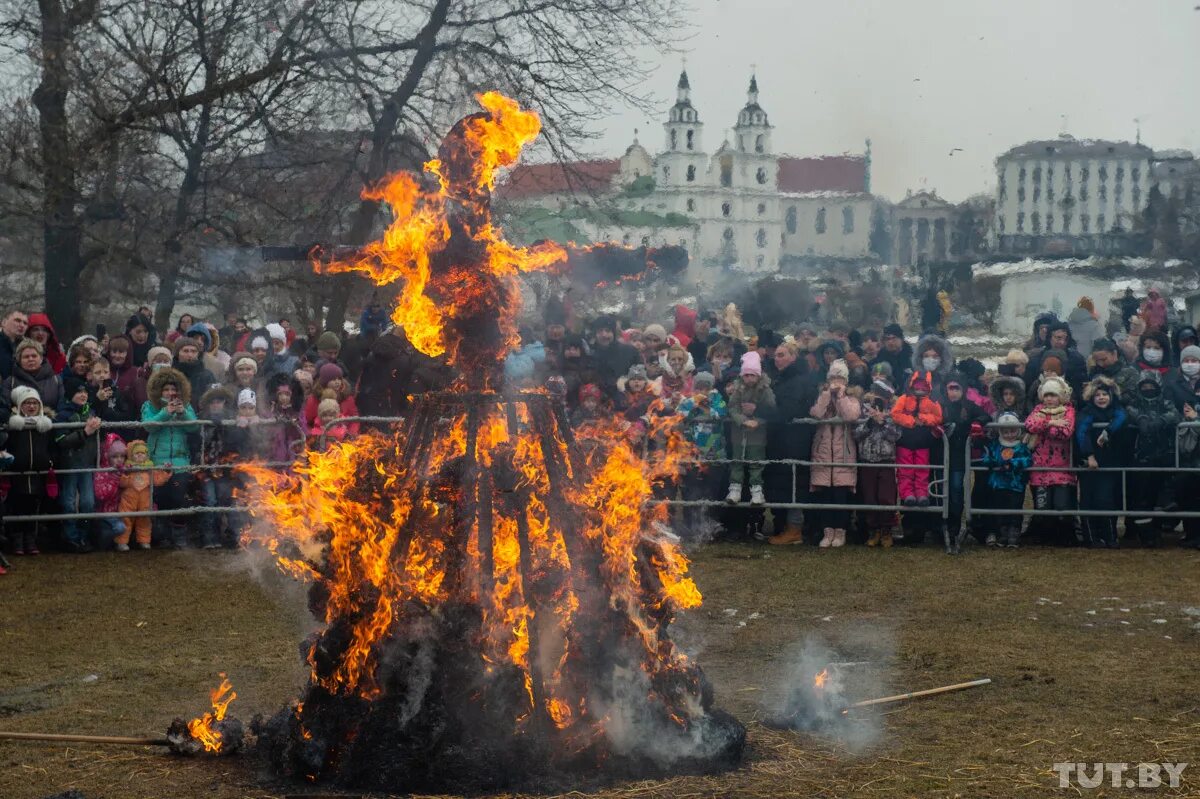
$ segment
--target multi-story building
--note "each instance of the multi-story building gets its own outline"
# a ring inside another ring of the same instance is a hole
[[[693,100],[686,71],[679,78],[675,103],[666,114],[663,149],[654,157],[636,140],[619,159],[559,164],[519,165],[498,192],[504,217],[518,228],[535,216],[543,224],[532,231],[568,228],[592,240],[612,240],[655,245],[680,243],[688,247],[692,262],[712,268],[731,268],[749,271],[776,271],[790,261],[829,258],[871,258],[870,239],[874,199],[870,193],[870,153],[819,158],[797,158],[776,153],[768,113],[760,103],[757,77],[751,77],[746,100],[729,135],[711,155],[704,149],[704,124]]]
[[[997,251],[1010,254],[1131,254],[1145,249],[1145,237],[1136,232],[1136,220],[1146,207],[1153,178],[1154,154],[1150,147],[1137,143],[1077,139],[1065,134],[1054,140],[1029,142],[1009,150],[996,160],[998,180],[994,230]]]

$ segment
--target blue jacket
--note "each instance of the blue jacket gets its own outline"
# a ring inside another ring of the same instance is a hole
[[[986,443],[980,464],[989,468],[988,485],[992,490],[1010,491],[1024,493],[1029,477],[1027,470],[1032,464],[1032,454],[1025,442],[1019,442],[1009,448],[996,439]],[[1005,449],[1011,450],[1011,455],[1007,459],[1002,456]]]
[[[1084,461],[1090,454],[1095,456],[1100,467],[1122,466],[1127,465],[1125,432],[1128,416],[1123,408],[1115,401],[1107,413],[1102,412],[1090,405],[1084,407],[1077,416],[1075,438],[1078,454]],[[1097,446],[1097,438],[1106,431],[1109,443],[1105,446]],[[1107,422],[1107,428],[1098,429],[1094,426],[1099,422]]]

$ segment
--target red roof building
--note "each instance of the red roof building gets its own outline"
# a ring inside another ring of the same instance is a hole
[[[780,191],[791,193],[822,192],[845,192],[856,193],[866,191],[868,169],[866,156],[801,157],[781,156],[778,161],[778,187]]]
[[[563,163],[523,164],[516,166],[497,189],[497,196],[506,200],[519,200],[555,194],[601,194],[608,191],[620,169],[620,161],[615,159]]]

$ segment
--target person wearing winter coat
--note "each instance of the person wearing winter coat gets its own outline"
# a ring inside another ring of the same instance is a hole
[[[1088,470],[1079,475],[1080,505],[1085,510],[1105,510],[1114,512],[1112,516],[1089,516],[1084,519],[1085,541],[1090,547],[1105,548],[1118,548],[1117,512],[1121,506],[1122,481],[1120,472],[1102,470],[1122,468],[1129,465],[1127,441],[1127,414],[1120,402],[1120,391],[1114,380],[1104,376],[1096,376],[1085,387],[1083,398],[1084,404],[1079,413],[1075,439],[1077,453]]]
[[[610,399],[615,399],[616,380],[626,374],[632,366],[641,362],[640,355],[634,347],[618,340],[616,318],[605,314],[593,322],[593,336],[591,353],[601,378],[600,387]]]
[[[519,348],[506,356],[504,363],[504,378],[507,387],[518,390],[533,388],[542,382],[541,377],[546,361],[546,352],[543,344],[535,338],[533,331],[528,328],[522,328],[520,335],[521,343]]]
[[[60,469],[71,470],[57,475],[59,490],[58,500],[61,511],[65,514],[95,512],[95,501],[92,474],[75,472],[74,470],[94,468],[99,462],[99,438],[97,434],[102,420],[94,414],[89,403],[89,392],[87,384],[79,384],[60,407],[54,422],[62,424],[83,423],[83,428],[59,428],[54,431],[54,441]],[[63,522],[64,543],[68,551],[81,553],[92,552],[89,530],[92,522],[69,519]]]
[[[992,508],[1011,511],[1011,513],[997,516],[997,526],[999,533],[989,532],[985,542],[987,546],[1002,546],[1013,548],[1018,547],[1022,524],[1021,512],[1033,454],[1022,440],[1023,428],[1021,421],[1012,413],[1000,413],[997,423],[999,427],[997,437],[986,444],[980,464],[988,469],[988,482]]]
[[[928,334],[921,337],[915,350],[910,368],[905,378],[906,386],[911,375],[920,372],[926,373],[931,381],[931,395],[938,403],[945,399],[944,386],[946,379],[952,371],[955,363],[950,345],[943,337],[932,334]]]
[[[272,432],[272,443],[269,459],[276,462],[289,462],[296,458],[304,439],[304,430],[300,416],[303,400],[301,388],[294,378],[283,374],[274,374],[266,382],[266,395],[267,409],[262,418],[274,420],[275,424],[269,425]]]
[[[68,363],[66,353],[48,316],[44,313],[31,313],[25,337],[38,342],[43,348],[43,356],[55,374],[61,374],[67,367]]]
[[[1138,342],[1139,355],[1132,365],[1137,372],[1153,371],[1164,377],[1170,368],[1169,352],[1170,344],[1167,335],[1159,331],[1148,331],[1139,337]]]
[[[174,345],[174,368],[183,374],[189,381],[192,396],[197,398],[201,396],[219,382],[214,374],[205,367],[201,358],[203,345],[194,338],[190,337],[182,337],[177,339]]]
[[[1025,420],[1026,431],[1037,438],[1032,445],[1033,467],[1050,471],[1035,471],[1029,480],[1033,488],[1034,507],[1039,510],[1066,512],[1076,509],[1076,476],[1070,471],[1051,471],[1056,469],[1069,469],[1072,465],[1072,439],[1075,429],[1075,415],[1071,400],[1071,391],[1065,380],[1051,375],[1043,380],[1038,391],[1040,402]],[[1034,518],[1032,526],[1052,539],[1062,542],[1074,542],[1074,528],[1066,519],[1042,516]]]
[[[1133,465],[1141,467],[1167,467],[1173,465],[1176,442],[1176,428],[1183,416],[1163,391],[1162,376],[1156,370],[1143,370],[1139,378],[1137,392],[1126,408],[1131,432],[1136,434],[1133,446]],[[1164,505],[1161,499],[1165,484],[1162,473],[1146,472],[1130,472],[1128,478],[1129,506],[1132,511],[1161,509]],[[1149,518],[1137,518],[1135,513],[1133,519],[1126,520],[1126,530],[1134,529],[1144,546],[1157,547],[1160,541],[1159,523]]]
[[[96,415],[105,423],[135,421],[133,409],[112,378],[109,361],[103,357],[99,357],[93,362],[88,380],[89,404]],[[131,428],[122,428],[127,434]]]
[[[765,459],[767,424],[775,415],[775,397],[768,377],[762,373],[761,358],[755,350],[742,355],[740,375],[730,388],[728,405],[732,428],[731,440],[735,462],[731,471],[731,480],[726,500],[730,503],[740,502],[744,484],[749,484],[752,505],[765,505],[763,488],[763,465],[761,461]]]
[[[726,469],[723,464],[710,462],[724,459],[726,455],[725,426],[728,410],[724,399],[716,389],[714,376],[708,372],[700,372],[693,377],[692,393],[680,401],[676,409],[683,419],[684,435],[696,448],[700,463],[689,467],[683,478],[681,489],[684,500],[714,500],[719,498],[720,487],[725,483]],[[708,507],[685,508],[686,529],[695,534],[704,534],[713,521],[713,510]]]
[[[214,386],[201,396],[199,418],[213,424],[201,428],[201,462],[218,467],[194,472],[194,480],[198,483],[203,506],[211,508],[232,506],[235,476],[229,467],[242,458],[242,451],[248,437],[248,430],[230,423],[237,419],[236,402],[230,391],[223,386]],[[231,514],[226,523],[224,537],[222,533],[220,513],[207,513],[201,521],[203,532],[202,546],[206,549],[216,549],[235,542],[240,528],[238,514]]]
[[[189,463],[191,451],[188,436],[198,431],[198,425],[192,424],[163,426],[147,424],[148,435],[147,442],[150,460],[159,467],[172,469],[172,477],[154,493],[154,500],[160,510],[186,507],[191,475],[186,469]],[[141,419],[142,423],[195,422],[197,418],[191,404],[191,383],[184,374],[174,368],[165,367],[154,370],[147,382],[147,402],[142,406]],[[180,521],[166,522],[156,519],[155,527],[157,539],[165,546],[186,547],[186,525]]]
[[[1131,319],[1137,315],[1142,302],[1135,296],[1132,288],[1127,287],[1119,302],[1121,321],[1124,329],[1127,333],[1130,332],[1130,326]]]
[[[877,379],[862,399],[863,413],[854,430],[859,462],[867,464],[894,464],[896,460],[896,444],[901,435],[901,430],[891,416],[891,407],[894,400],[894,392],[889,384]],[[869,467],[859,469],[859,483],[860,497],[864,505],[895,505],[897,501],[896,469]],[[867,546],[889,548],[893,545],[892,529],[896,522],[896,511],[873,510],[864,512],[868,534]]]
[[[1139,314],[1145,319],[1147,332],[1161,332],[1165,333],[1167,320],[1167,306],[1165,300],[1156,288],[1151,288],[1146,299],[1139,310]]]
[[[943,424],[948,441],[950,458],[947,471],[948,505],[948,530],[952,540],[957,540],[962,524],[967,466],[971,459],[982,456],[981,450],[977,453],[967,453],[967,441],[982,441],[986,435],[986,426],[991,420],[990,414],[966,396],[966,379],[957,373],[951,373],[945,380],[946,401],[942,403]],[[982,494],[973,493],[972,501],[986,501]]]
[[[1075,342],[1077,351],[1085,359],[1091,355],[1094,342],[1098,339],[1105,337],[1104,327],[1100,322],[1095,311],[1094,304],[1091,298],[1084,296],[1079,299],[1076,307],[1071,310],[1066,321],[1069,327],[1071,337]]]
[[[838,360],[829,365],[827,381],[821,388],[809,414],[810,418],[827,423],[818,425],[813,438],[810,473],[810,487],[815,501],[825,504],[849,504],[857,484],[857,467],[842,465],[823,466],[819,464],[851,464],[857,462],[857,447],[853,436],[854,424],[861,417],[862,409],[859,399],[860,391],[849,387],[849,371],[844,361]],[[850,510],[828,510],[818,512],[813,528],[820,527],[823,534],[818,546],[823,548],[844,546],[850,519]]]
[[[905,340],[904,332],[900,325],[895,323],[890,323],[883,328],[881,339],[882,347],[875,362],[884,361],[890,366],[895,380],[902,381],[911,367],[913,359],[913,353],[911,345]]]
[[[289,376],[300,366],[298,357],[289,353],[287,349],[287,332],[279,323],[271,323],[265,326],[265,330],[269,337],[270,351],[260,372],[264,378],[269,378],[273,375],[278,374]]]
[[[172,478],[172,470],[157,468],[150,458],[148,443],[137,438],[127,444],[127,466],[119,472],[119,483],[120,493],[117,510],[124,513],[149,511],[154,508],[153,493],[155,488],[167,485]],[[138,549],[150,550],[152,539],[152,516],[128,516],[123,519],[123,529],[114,540],[115,550],[122,552],[129,551],[129,541],[132,534]]]
[[[892,418],[901,429],[901,435],[897,448],[897,464],[917,467],[897,470],[898,493],[904,505],[925,507],[929,506],[929,495],[931,448],[939,445],[942,432],[943,413],[940,403],[932,397],[933,377],[929,371],[918,371],[911,375],[906,392],[898,398],[891,411]]]
[[[798,423],[807,418],[817,398],[819,386],[808,379],[798,343],[790,340],[776,347],[773,358],[776,372],[772,385],[776,408],[775,420],[768,424],[767,460],[809,460],[812,448],[814,425]],[[792,467],[784,464],[769,464],[764,474],[767,496],[774,503],[805,502],[810,489],[809,467],[804,466]],[[785,526],[767,541],[773,545],[803,544],[804,511],[799,508],[787,508]]]
[[[19,387],[31,388],[37,392],[45,408],[55,410],[62,401],[63,391],[61,378],[44,358],[42,345],[33,339],[24,339],[14,348],[15,364],[11,375],[0,383],[0,423],[6,423],[15,406],[12,400],[13,392]]]
[[[1191,424],[1181,426],[1178,430],[1178,442],[1181,466],[1193,469],[1200,467],[1200,425],[1192,426],[1200,422],[1200,412],[1196,409],[1200,401],[1200,396],[1184,404],[1182,413],[1183,421]],[[1180,510],[1193,513],[1200,513],[1200,476],[1194,472],[1180,474],[1177,489]],[[1200,549],[1200,517],[1184,517],[1182,546],[1191,549]]]
[[[1196,328],[1190,325],[1185,325],[1176,329],[1170,337],[1172,348],[1172,358],[1171,363],[1177,366],[1180,362],[1182,350],[1187,346],[1200,345],[1200,334],[1198,334]]]
[[[954,370],[962,380],[966,399],[979,406],[990,418],[995,412],[995,407],[989,395],[988,386],[982,381],[987,370],[982,362],[974,358],[963,358],[956,363]]]
[[[220,347],[220,337],[217,329],[211,324],[204,322],[197,322],[187,330],[187,336],[196,340],[200,345],[202,355],[200,359],[204,367],[214,375],[223,375],[227,372],[231,358],[230,354],[223,351]]]
[[[1131,398],[1136,394],[1139,372],[1126,364],[1117,345],[1112,339],[1105,338],[1094,341],[1093,350],[1090,360],[1089,381],[1099,377],[1104,377],[1113,381],[1123,398]]]
[[[1181,352],[1179,358],[1179,366],[1168,371],[1164,383],[1164,389],[1167,395],[1181,412],[1187,404],[1195,404],[1200,393],[1200,346],[1188,345]]]
[[[96,472],[93,477],[93,489],[96,511],[103,513],[114,513],[119,510],[120,494],[120,477],[125,467],[127,448],[124,440],[114,432],[104,435],[101,447],[99,464],[101,471]],[[116,539],[125,533],[125,522],[116,516],[99,519],[98,523],[101,533],[100,548],[104,549],[116,545]]]
[[[301,417],[306,427],[311,428],[317,421],[318,405],[326,399],[333,399],[339,406],[339,418],[350,418],[360,416],[359,411],[349,383],[341,368],[335,363],[325,363],[319,368],[314,389],[305,399]],[[358,422],[349,422],[345,432],[352,436],[357,436],[361,430]]]
[[[130,340],[132,345],[131,354],[131,361],[134,366],[139,368],[146,364],[148,353],[150,349],[158,345],[156,329],[150,317],[142,314],[134,314],[127,321],[125,325],[125,334]]]
[[[134,365],[132,358],[133,344],[127,336],[118,335],[111,337],[103,355],[109,362],[112,378],[115,382],[117,391],[135,417],[145,399],[145,379],[140,373],[140,369]],[[128,441],[133,439],[132,431],[124,431],[120,434]]]
[[[30,472],[34,474],[17,474],[11,477],[7,500],[7,514],[15,516],[35,516],[40,514],[47,495],[47,471],[52,468],[52,421],[44,412],[43,404],[36,389],[20,384],[12,390],[8,401],[12,403],[9,417],[6,422],[8,436],[5,447],[13,461],[6,469],[13,472]],[[7,523],[12,537],[13,555],[37,555],[40,551],[38,541],[38,526],[36,522]]]
[[[1063,377],[1075,396],[1079,396],[1086,381],[1088,368],[1086,358],[1078,352],[1068,324],[1064,322],[1053,322],[1048,327],[1048,344],[1039,352],[1032,353],[1026,371],[1026,382],[1034,381],[1030,387],[1036,390],[1037,381],[1047,370],[1046,361],[1052,357],[1059,362],[1059,369],[1055,372]],[[1031,398],[1031,404],[1036,403],[1036,395]]]
[[[1023,348],[1027,355],[1031,356],[1049,345],[1049,337],[1050,327],[1059,322],[1057,314],[1051,311],[1047,311],[1038,314],[1034,319],[1031,338],[1027,340]]]
[[[989,388],[989,396],[994,408],[992,416],[993,421],[998,419],[999,414],[1006,412],[1015,414],[1022,422],[1027,414],[1026,397],[1026,391],[1024,383],[1020,378],[1001,375],[994,378]]]
[[[695,370],[695,366],[691,355],[683,346],[676,344],[659,353],[659,365],[662,370],[662,395],[673,405],[692,393],[692,376]]]

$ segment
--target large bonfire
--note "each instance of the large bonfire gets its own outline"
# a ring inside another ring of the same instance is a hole
[[[321,270],[363,272],[378,284],[402,286],[392,318],[419,351],[444,358],[463,376],[451,390],[415,398],[408,417],[389,434],[373,433],[307,456],[293,477],[256,471],[256,528],[285,571],[311,582],[310,608],[324,626],[303,645],[312,676],[303,698],[266,725],[266,744],[277,767],[289,776],[362,788],[464,790],[728,768],[740,760],[745,728],[712,705],[712,691],[699,668],[677,649],[667,631],[677,612],[702,602],[662,506],[646,505],[654,486],[670,481],[692,452],[681,436],[665,428],[650,435],[659,444],[647,459],[638,455],[619,426],[589,428],[587,440],[574,441],[558,400],[547,393],[506,391],[501,380],[503,357],[515,347],[519,273],[560,267],[567,253],[555,244],[520,249],[506,242],[491,222],[490,199],[498,169],[511,165],[540,130],[539,118],[500,94],[480,95],[483,111],[466,117],[451,129],[425,179],[397,173],[371,195],[389,205],[394,218],[383,238],[349,260],[319,263]]]

